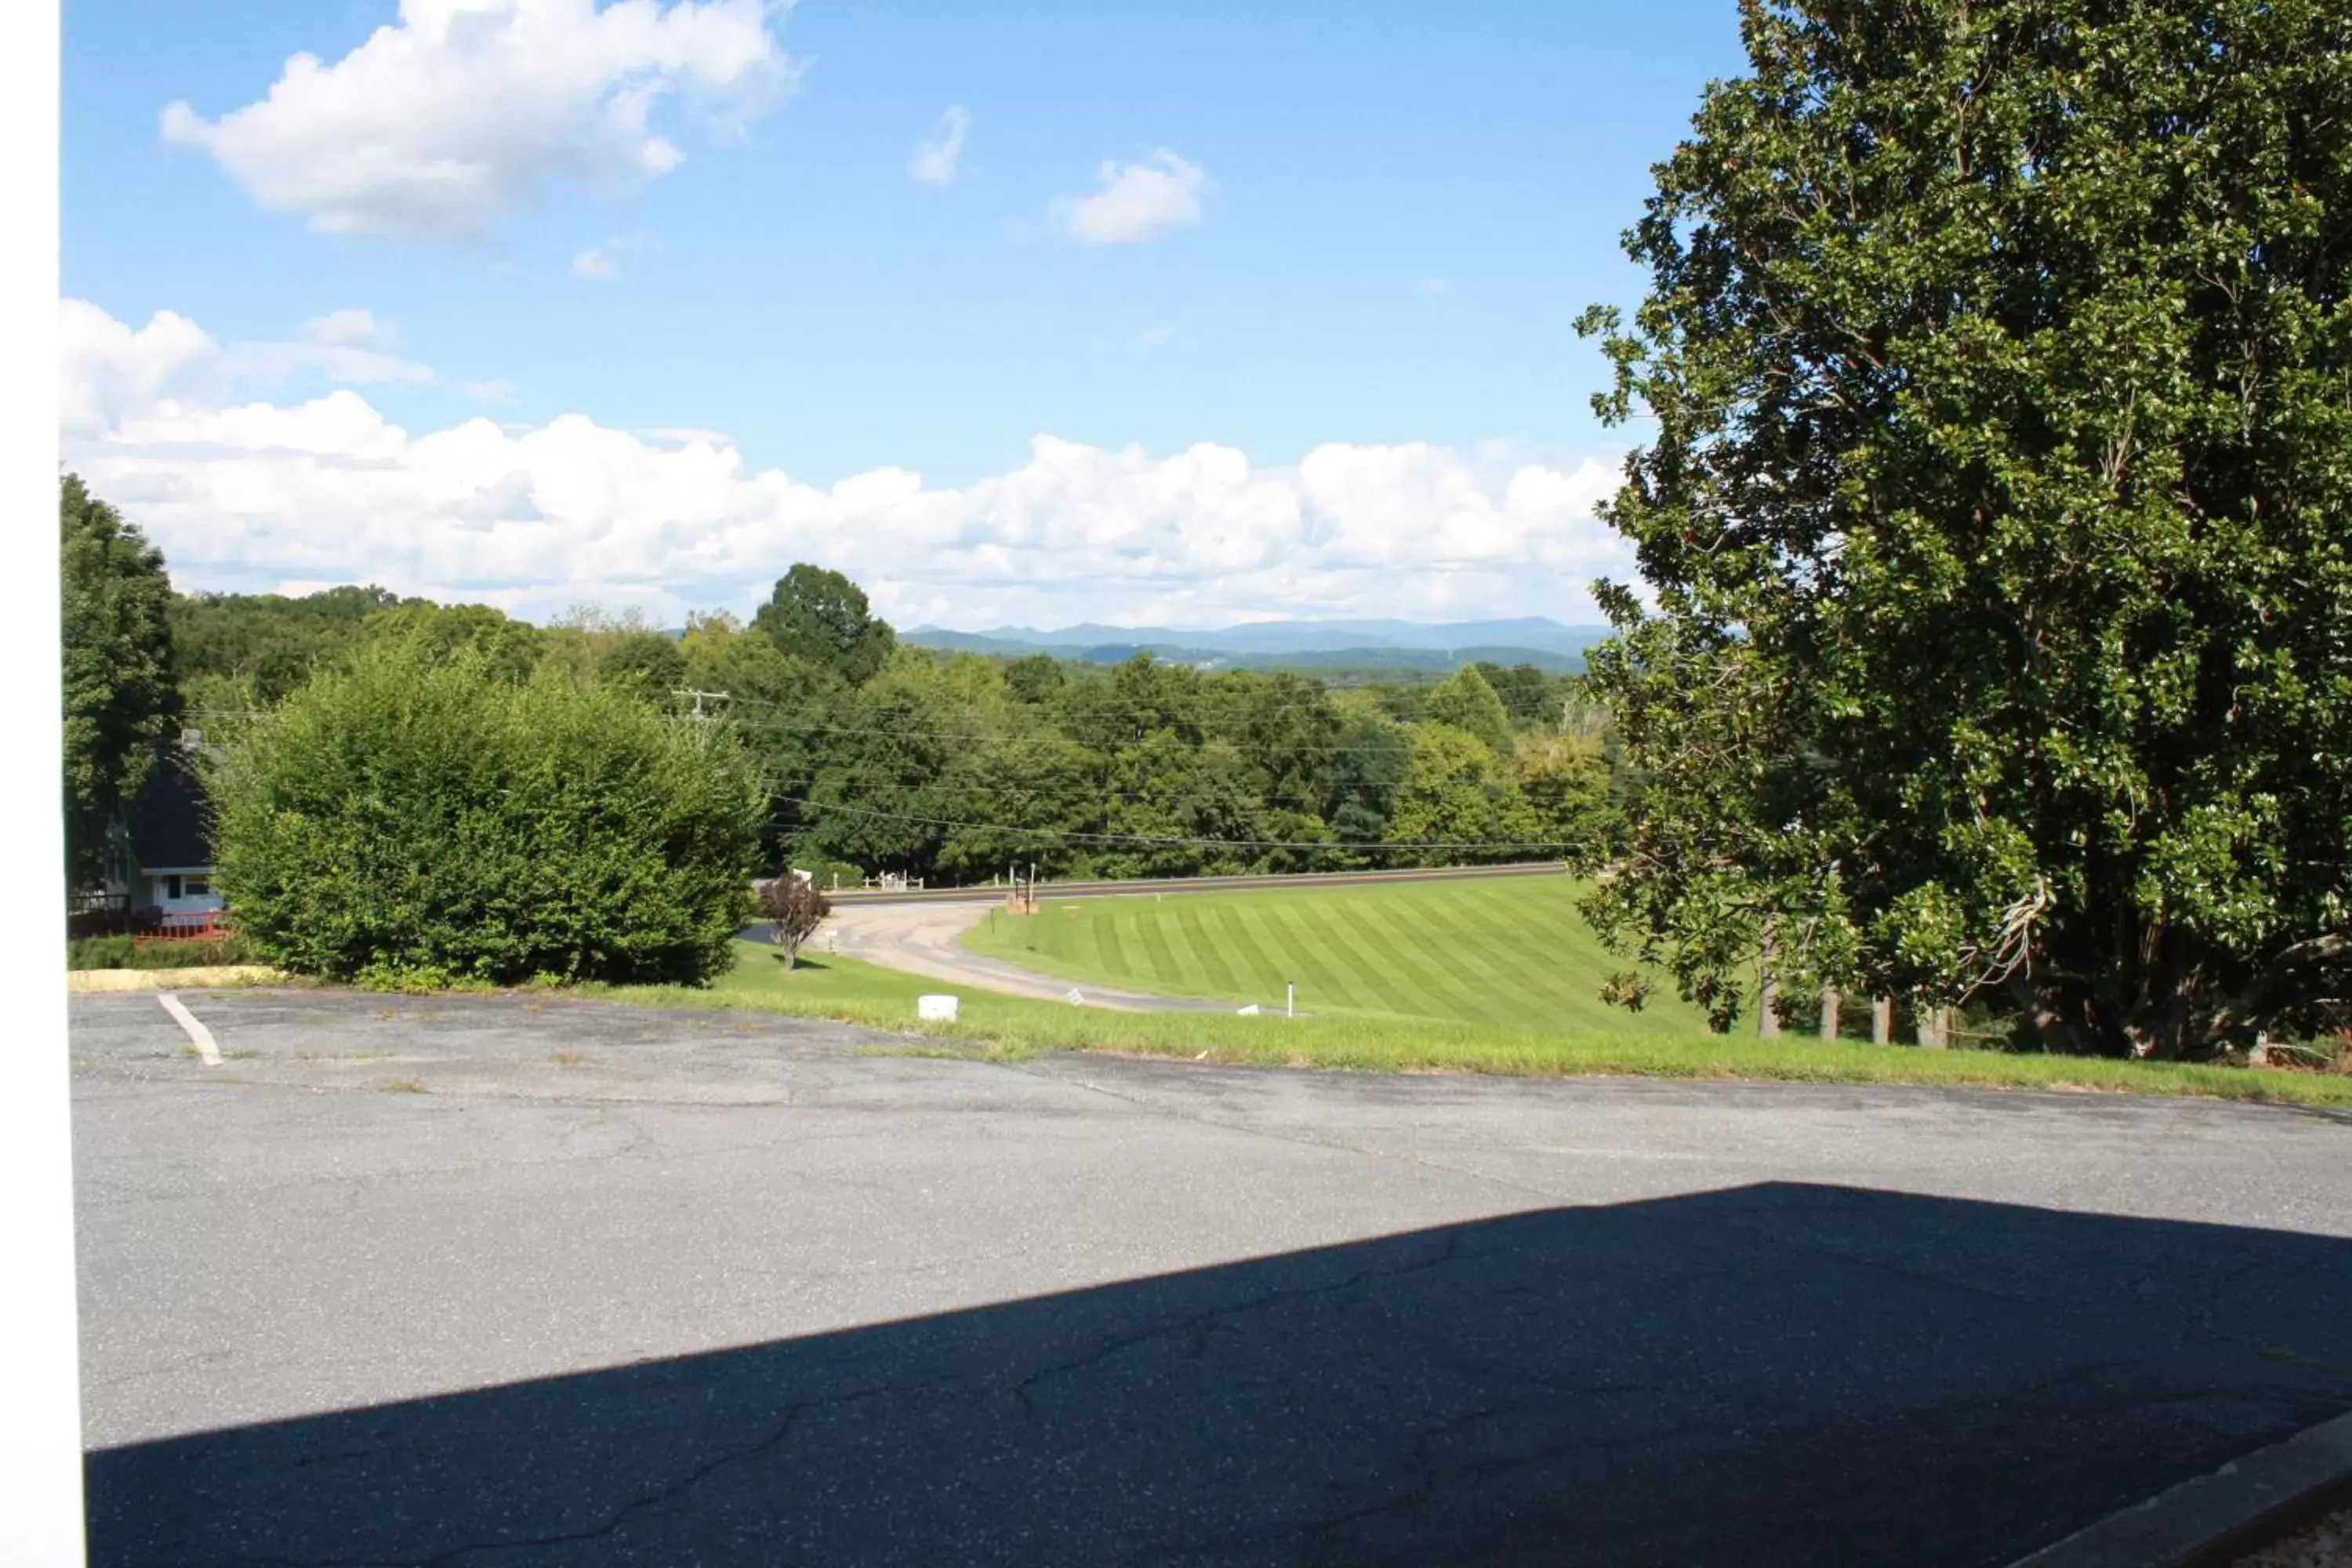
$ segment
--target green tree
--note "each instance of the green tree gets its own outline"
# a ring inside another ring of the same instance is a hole
[[[1408,852],[1399,863],[1444,864],[1526,858],[1538,852],[1526,846],[1538,837],[1531,815],[1509,774],[1485,742],[1468,731],[1433,721],[1412,727],[1406,775],[1396,795],[1387,838],[1392,843],[1464,845],[1458,852],[1441,849]]]
[[[380,610],[426,605],[429,601],[404,598],[378,586],[342,585],[298,597],[207,593],[173,596],[170,612],[174,674],[192,706],[225,710],[197,715],[208,731],[228,712],[275,705],[324,663],[341,656],[356,641],[365,619]]]
[[[1223,716],[1217,728],[1261,773],[1260,795],[1267,809],[1318,816],[1329,806],[1333,787],[1331,763],[1342,727],[1340,716],[1318,684],[1291,672],[1263,675],[1242,673],[1220,678],[1211,706]]]
[[[1711,86],[1627,246],[1652,285],[1630,325],[1606,309],[1587,314],[1617,369],[1602,415],[1656,420],[1607,517],[1633,542],[1656,608],[1601,585],[1619,641],[1593,656],[1641,790],[1627,856],[1591,906],[1604,934],[1670,963],[1687,993],[1722,1001],[1770,928],[1783,989],[1817,977],[1909,991],[1934,1004],[1998,989],[2056,1049],[2200,1057],[2255,1031],[2313,1028],[2352,991],[2352,36],[2341,6],[2225,0],[1925,0],[1911,5],[1744,3],[1749,74]]]
[[[853,685],[862,684],[882,669],[896,641],[891,626],[871,614],[865,592],[841,574],[803,563],[794,564],[775,584],[771,597],[754,615],[753,627],[767,637],[782,655],[804,659]]]
[[[955,745],[942,714],[906,683],[877,683],[852,693],[836,709],[839,726],[825,738],[809,799],[802,841],[816,855],[878,869],[926,876],[935,863],[946,830],[937,819],[950,816],[954,803],[933,787],[945,773]]]
[[[1034,863],[1044,876],[1069,876],[1087,868],[1100,848],[1082,835],[1100,834],[1108,828],[1104,758],[1053,732],[1044,730],[960,748],[932,795],[944,806],[941,814],[975,826],[947,830],[935,862],[939,869],[962,880],[976,880]],[[1003,832],[1005,827],[1031,829],[1025,832]]]
[[[1496,692],[1475,665],[1465,665],[1433,690],[1426,708],[1426,719],[1474,735],[1496,753],[1507,753],[1511,747],[1512,731],[1511,720]]]
[[[1262,837],[1251,771],[1239,751],[1224,741],[1190,743],[1171,729],[1160,729],[1115,755],[1110,771],[1110,830],[1138,841],[1103,846],[1095,858],[1101,873],[1112,877],[1181,876],[1237,872],[1250,868],[1257,851],[1241,842]]]
[[[1077,742],[1110,753],[1164,731],[1187,745],[1198,745],[1203,738],[1202,676],[1190,667],[1160,663],[1148,652],[1139,652],[1106,672],[1089,671],[1067,682],[1056,705],[1056,716],[1064,731]]]
[[[247,937],[267,959],[295,972],[341,979],[518,982],[546,974],[572,980],[700,983],[729,966],[732,939],[750,915],[761,800],[751,763],[725,728],[665,718],[635,698],[548,673],[512,682],[470,646],[442,653],[420,638],[388,638],[362,648],[232,738],[208,769],[219,883]]]
[[[659,632],[630,632],[616,637],[595,655],[595,679],[630,691],[664,708],[675,706],[675,693],[684,687],[688,661],[676,640]]]
[[[168,611],[172,595],[163,555],[139,530],[69,473],[60,485],[60,522],[65,833],[69,886],[89,886],[102,875],[107,829],[118,810],[144,785],[160,747],[176,733],[180,703],[172,668]]]
[[[1009,688],[1019,700],[1032,704],[1043,704],[1052,700],[1066,683],[1061,662],[1049,654],[1040,653],[1009,660],[1004,667],[1004,675]]]
[[[1486,659],[1472,665],[1494,692],[1514,726],[1546,721],[1556,716],[1557,705],[1552,699],[1552,683],[1533,665],[1523,663],[1506,668]]]
[[[1534,836],[1552,843],[1558,855],[1584,868],[1596,868],[1607,860],[1618,836],[1619,823],[1609,768],[1598,744],[1583,739],[1524,741],[1513,760],[1514,776],[1528,809]]]
[[[528,679],[540,662],[543,638],[537,626],[513,619],[493,606],[478,605],[445,605],[421,600],[371,613],[359,624],[359,642],[402,642],[415,647],[430,658],[451,658],[463,652],[479,660],[481,669],[494,678],[518,683]]]
[[[835,708],[847,692],[838,679],[806,660],[784,657],[763,635],[746,631],[728,618],[713,616],[694,621],[679,645],[684,663],[683,686],[726,696],[724,701],[706,701],[706,711],[736,731],[757,763],[771,796],[762,857],[773,864],[800,852],[808,813],[803,804],[836,734]]]

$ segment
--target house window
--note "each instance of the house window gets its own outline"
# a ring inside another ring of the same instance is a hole
[[[179,874],[169,874],[165,879],[165,890],[167,900],[177,900],[183,897],[183,879]]]
[[[191,877],[184,880],[184,897],[198,898],[209,896],[211,890],[208,877]]]

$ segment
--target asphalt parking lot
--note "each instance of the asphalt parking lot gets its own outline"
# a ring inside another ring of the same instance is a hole
[[[151,994],[77,996],[72,1008],[91,1552],[98,1564],[1357,1563],[1995,1564],[2352,1403],[2352,1121],[2319,1111],[2118,1098],[1610,1080],[1538,1081],[1259,1072],[1076,1056],[1011,1064],[912,1054],[916,1042],[832,1025],[529,997],[408,999],[293,991],[187,995],[224,1057],[207,1068]]]

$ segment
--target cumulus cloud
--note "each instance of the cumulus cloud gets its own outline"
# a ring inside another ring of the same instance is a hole
[[[573,258],[571,268],[575,277],[593,281],[616,281],[620,277],[620,248],[616,243],[609,241],[603,245],[582,251]]]
[[[152,407],[193,374],[217,360],[219,344],[194,321],[169,310],[157,310],[144,328],[132,329],[96,306],[68,299],[60,304],[60,428],[68,435],[104,429],[129,414]]]
[[[366,309],[345,309],[306,321],[294,339],[283,342],[237,342],[224,350],[215,368],[220,379],[260,388],[275,387],[309,374],[340,384],[428,384],[436,379],[430,367],[399,355],[400,335],[395,325],[379,321]]]
[[[1050,209],[1055,226],[1087,246],[1146,242],[1200,220],[1202,200],[1211,184],[1200,167],[1163,149],[1142,163],[1121,165],[1107,160],[1098,170],[1099,189],[1085,197],[1059,197]]]
[[[970,121],[969,113],[960,106],[950,106],[943,112],[934,138],[918,144],[908,164],[909,174],[919,182],[944,187],[955,179]]]
[[[604,192],[626,191],[671,172],[685,154],[650,124],[656,105],[673,96],[686,100],[718,134],[738,131],[790,89],[795,71],[769,26],[790,0],[402,0],[398,17],[332,65],[306,53],[292,56],[265,99],[208,121],[184,101],[168,105],[160,121],[164,141],[205,151],[262,206],[301,213],[317,232],[415,239],[478,239],[558,181],[576,181]]]
[[[398,329],[363,310],[343,310],[306,321],[293,337],[280,341],[239,341],[223,344],[194,322],[169,310],[156,311],[145,326],[134,330],[92,304],[70,299],[60,301],[60,426],[68,434],[99,431],[176,401],[217,402],[237,392],[272,391],[303,381],[354,385],[432,384],[436,378],[431,367],[400,356]]]
[[[1584,587],[1594,575],[1629,574],[1630,553],[1591,513],[1617,482],[1613,462],[1500,470],[1437,445],[1322,445],[1288,466],[1262,466],[1234,447],[1207,442],[1164,456],[1036,436],[1020,465],[961,487],[933,486],[910,468],[883,467],[821,486],[750,463],[721,433],[688,428],[616,430],[579,414],[509,427],[478,416],[422,433],[399,427],[349,386],[296,403],[174,396],[172,366],[200,359],[208,338],[186,318],[163,314],[137,331],[85,305],[86,318],[68,340],[68,460],[104,495],[150,529],[184,585],[263,588],[291,583],[376,581],[401,591],[465,596],[541,616],[588,600],[637,607],[673,625],[688,608],[750,606],[793,560],[814,560],[849,573],[901,624],[1166,620],[1214,623],[1257,615],[1590,616]]]

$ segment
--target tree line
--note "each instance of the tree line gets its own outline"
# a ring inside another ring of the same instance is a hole
[[[1574,677],[1549,677],[1530,667],[1465,666],[1443,681],[1337,689],[1298,673],[1204,671],[1139,656],[1115,667],[941,652],[902,645],[853,582],[811,564],[793,565],[747,623],[721,612],[691,617],[681,637],[588,606],[538,626],[482,605],[446,605],[368,586],[342,586],[303,596],[171,592],[161,558],[118,513],[67,480],[67,536],[117,541],[113,564],[82,569],[81,603],[139,603],[98,656],[87,632],[72,638],[90,668],[68,677],[87,707],[142,715],[74,750],[92,780],[109,747],[120,757],[110,789],[84,788],[86,823],[136,789],[153,747],[179,726],[219,740],[275,710],[311,681],[389,641],[468,661],[488,679],[520,685],[543,673],[629,699],[669,719],[723,730],[739,740],[763,788],[762,858],[851,878],[883,872],[951,883],[984,880],[1015,867],[1048,877],[1162,876],[1601,856],[1620,826],[1605,723]],[[121,677],[148,671],[135,690]]]

